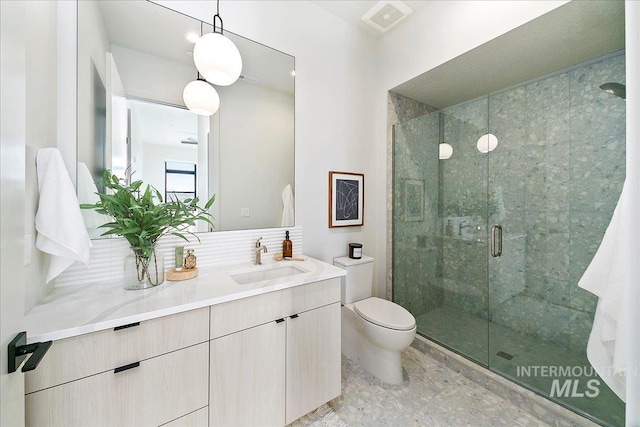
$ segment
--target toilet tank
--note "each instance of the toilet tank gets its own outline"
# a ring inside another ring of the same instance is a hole
[[[334,258],[334,265],[343,268],[347,270],[347,275],[341,278],[341,301],[346,304],[361,300],[372,296],[373,274],[373,258],[363,255],[361,259],[353,259],[345,257]]]

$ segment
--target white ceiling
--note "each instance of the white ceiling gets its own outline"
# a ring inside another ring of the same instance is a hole
[[[381,38],[386,34],[379,31],[362,21],[361,17],[378,3],[379,0],[323,0],[314,0],[313,3],[345,21],[362,29],[372,36],[377,38]],[[403,1],[408,7],[412,9],[414,13],[428,4],[428,1]],[[409,15],[404,21],[397,24],[398,26],[403,25],[406,21],[411,19],[413,15]],[[392,27],[389,32],[394,30]]]
[[[604,55],[624,49],[624,1],[572,1],[495,39],[441,65],[393,89],[394,92],[440,109],[536,78]]]

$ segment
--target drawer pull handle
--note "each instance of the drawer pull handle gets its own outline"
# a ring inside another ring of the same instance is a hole
[[[138,326],[140,325],[140,322],[137,322],[133,323],[116,327],[115,326],[114,331],[122,330],[125,329]]]
[[[289,317],[292,319],[295,319],[299,317],[299,315],[297,314],[295,314]]]
[[[121,372],[138,367],[139,367],[140,363],[141,362],[136,362],[130,364],[115,368],[114,370],[114,374]]]
[[[285,319],[283,318],[279,318],[281,319],[278,319],[274,322],[278,323],[281,323],[285,321]]]

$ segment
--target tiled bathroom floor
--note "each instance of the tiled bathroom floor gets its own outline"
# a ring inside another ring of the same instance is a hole
[[[544,422],[449,368],[442,363],[410,346],[403,354],[403,365],[405,369],[405,381],[399,385],[391,385],[383,383],[343,356],[342,361],[342,395],[328,404],[341,421],[333,424],[320,422],[322,413],[313,413],[293,423],[295,427],[314,425],[333,426],[364,426],[368,427],[385,426],[395,427],[410,426],[547,426]]]

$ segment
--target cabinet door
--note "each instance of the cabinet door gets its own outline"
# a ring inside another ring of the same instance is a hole
[[[340,302],[319,308],[301,313],[287,320],[287,361],[286,384],[286,424],[290,423],[341,394],[341,357]]]
[[[284,426],[285,380],[285,352],[286,322],[277,323],[274,321],[210,341],[210,426]]]

